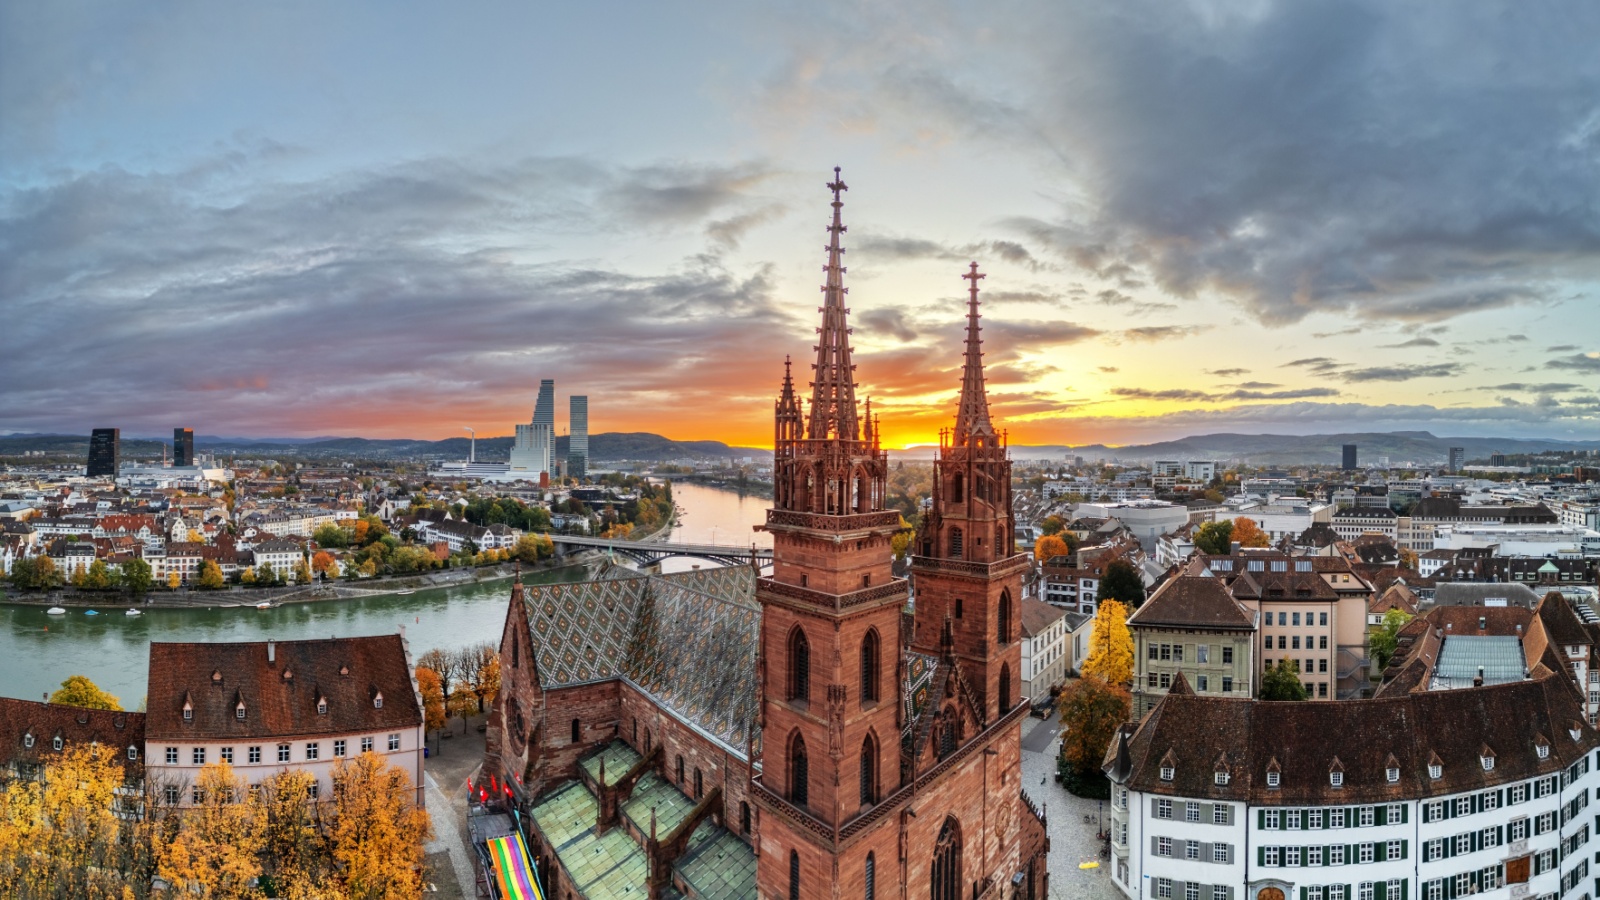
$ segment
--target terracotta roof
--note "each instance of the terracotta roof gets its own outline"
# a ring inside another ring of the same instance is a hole
[[[54,738],[60,736],[63,747],[90,742],[118,748],[118,760],[128,763],[126,749],[131,746],[138,747],[142,756],[146,727],[146,714],[135,712],[93,710],[55,704],[0,697],[0,765],[11,762],[34,763],[46,762],[54,752]],[[25,735],[33,735],[33,748],[26,747]]]
[[[1129,619],[1129,624],[1136,626],[1172,626],[1254,630],[1254,617],[1236,601],[1226,585],[1218,577],[1198,575],[1183,575],[1169,580],[1137,609]]]
[[[1235,597],[1278,601],[1287,600],[1299,600],[1325,602],[1338,599],[1339,594],[1316,572],[1297,572],[1247,571],[1240,574],[1231,584]]]
[[[1386,613],[1391,609],[1399,609],[1408,614],[1414,616],[1419,612],[1419,601],[1415,594],[1404,585],[1397,582],[1390,585],[1388,589],[1370,603],[1368,609],[1369,613],[1378,614]]]
[[[151,643],[150,648],[146,730],[151,740],[334,734],[414,727],[422,722],[407,652],[399,634],[309,641],[226,643]],[[318,700],[327,699],[326,713],[318,714]],[[247,713],[241,720],[235,710],[241,701]],[[185,720],[183,714],[186,703],[192,710],[192,720]],[[383,700],[381,708],[374,706],[380,692]]]
[[[1565,646],[1587,645],[1591,643],[1588,632],[1568,601],[1559,592],[1551,592],[1546,594],[1537,607],[1537,615],[1552,642]]]
[[[1020,620],[1023,633],[1028,636],[1036,636],[1064,617],[1065,610],[1028,596],[1022,599],[1020,606]]]
[[[1463,690],[1410,692],[1393,697],[1332,703],[1259,701],[1169,692],[1144,719],[1128,742],[1127,783],[1135,790],[1166,795],[1246,801],[1258,805],[1330,805],[1392,801],[1462,792],[1558,772],[1600,744],[1600,736],[1584,722],[1580,699],[1570,683],[1542,668],[1531,680]],[[1498,757],[1493,769],[1485,772],[1479,755],[1485,745],[1495,748]],[[1215,784],[1214,773],[1223,756],[1230,777],[1226,785]],[[1269,789],[1265,775],[1274,762],[1280,774],[1280,787]],[[1426,767],[1435,756],[1442,767],[1441,779],[1430,779]],[[1175,769],[1172,781],[1162,781],[1159,771],[1163,759]],[[1333,787],[1328,775],[1338,767],[1343,771],[1342,787]],[[1114,741],[1105,761],[1109,769],[1117,762],[1118,743]],[[1542,740],[1553,746],[1548,756],[1541,760],[1535,750]],[[1390,784],[1385,771],[1398,762],[1400,780]]]

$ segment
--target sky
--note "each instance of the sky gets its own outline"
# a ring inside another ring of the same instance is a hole
[[[833,166],[843,168],[847,276],[861,397],[871,396],[890,446],[930,442],[952,419],[961,363],[966,264],[980,263],[990,406],[1014,444],[1142,443],[1190,434],[1426,430],[1436,433],[1600,440],[1600,53],[1600,6],[1590,3],[1138,0],[1009,2],[302,3],[54,2],[0,4],[0,432],[161,434],[183,425],[211,435],[417,437],[508,434],[530,418],[540,378],[556,379],[562,429],[568,394],[588,394],[591,432],[637,431],[766,447],[785,354],[806,374],[820,298]]]

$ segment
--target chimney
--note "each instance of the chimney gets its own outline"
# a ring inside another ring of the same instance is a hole
[[[1479,666],[1477,670],[1477,674],[1473,682],[1473,687],[1482,687],[1484,683],[1484,666]]]
[[[275,661],[275,644],[273,641],[269,640],[266,645],[267,653],[267,659],[269,664],[273,664]]]
[[[1230,553],[1233,555],[1238,555],[1242,547],[1241,541],[1232,541],[1230,548]]]
[[[1486,630],[1486,616],[1480,616],[1478,620],[1478,626],[1480,630]]]

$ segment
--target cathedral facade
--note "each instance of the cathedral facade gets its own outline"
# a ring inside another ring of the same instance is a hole
[[[888,461],[871,408],[857,403],[844,285],[842,199],[846,187],[835,171],[824,299],[808,402],[803,404],[787,360],[775,414],[775,492],[765,525],[775,544],[772,575],[732,568],[514,589],[501,642],[503,689],[490,718],[484,774],[517,810],[548,897],[748,897],[774,900],[1044,898],[1045,821],[1022,791],[1019,606],[1027,558],[1014,551],[1009,457],[987,411],[980,338],[977,264],[972,264],[962,389],[954,426],[941,434],[932,504],[910,545],[916,598],[891,568],[900,515],[886,506]]]

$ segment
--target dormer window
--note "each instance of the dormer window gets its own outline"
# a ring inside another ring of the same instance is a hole
[[[1342,787],[1343,781],[1343,771],[1334,771],[1329,773],[1330,785],[1337,788]]]
[[[317,711],[318,715],[326,715],[328,709],[328,705],[325,698],[320,698],[317,703]]]
[[[1175,771],[1174,767],[1168,766],[1163,766],[1160,770],[1160,780],[1169,782],[1175,779]]]
[[[52,746],[55,751],[59,751],[63,749],[64,741],[58,734],[52,741]]]
[[[1399,769],[1395,767],[1390,767],[1386,769],[1386,778],[1389,783],[1396,783],[1399,781],[1400,773]]]
[[[383,709],[383,697],[380,691],[379,693],[375,694],[373,701],[373,705],[375,709]]]
[[[1480,756],[1482,767],[1485,771],[1489,771],[1494,768],[1495,760],[1494,756]]]
[[[138,760],[138,750],[136,746],[130,745],[127,749],[127,758],[130,760]]]
[[[1229,774],[1225,771],[1218,771],[1214,773],[1214,783],[1219,786],[1224,786],[1228,784],[1229,780]]]
[[[183,711],[183,719],[186,721],[193,721],[193,709],[186,706]]]
[[[1569,734],[1573,741],[1578,741],[1581,737],[1581,729],[1577,727],[1569,728]]]
[[[236,706],[236,719],[240,720],[244,720],[246,716],[246,709],[243,703],[241,703]]]
[[[1428,777],[1436,781],[1444,776],[1444,767],[1437,763],[1433,763],[1428,766]]]
[[[1267,773],[1267,786],[1270,788],[1275,789],[1280,787],[1281,777],[1279,772],[1274,771]]]
[[[30,733],[24,735],[23,742],[24,747],[30,749],[34,747],[35,741],[34,736]]]
[[[1541,744],[1536,747],[1536,754],[1539,759],[1544,759],[1548,757],[1549,753],[1549,745],[1545,744]]]

